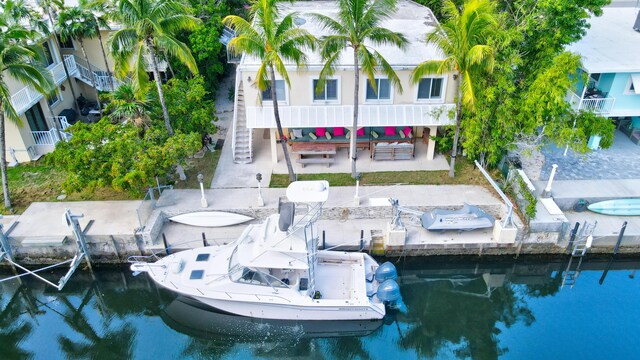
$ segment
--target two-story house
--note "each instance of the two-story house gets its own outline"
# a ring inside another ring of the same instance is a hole
[[[640,138],[640,17],[638,7],[604,7],[602,16],[598,17],[594,16],[589,20],[590,26],[585,35],[581,40],[569,46],[568,50],[582,55],[582,66],[581,72],[586,75],[587,81],[580,80],[574,92],[569,95],[571,103],[576,110],[589,110],[609,118],[617,120],[619,129],[627,134],[637,143]]]
[[[88,104],[97,102],[94,87],[101,91],[111,91],[111,82],[117,87],[120,82],[112,76],[109,80],[105,66],[98,38],[82,39],[93,73],[93,78],[79,45],[75,40],[63,41],[58,37],[59,49],[53,35],[42,41],[46,56],[45,66],[50,73],[57,87],[53,95],[47,98],[32,88],[9,76],[3,76],[8,85],[12,104],[18,113],[23,124],[19,126],[9,121],[6,122],[7,160],[14,163],[14,157],[20,162],[35,160],[42,155],[52,151],[56,143],[71,135],[63,130],[79,119],[86,120],[81,109],[77,109],[72,95],[71,86],[75,91],[76,96],[84,98]],[[114,23],[109,29],[101,29],[102,40],[106,42],[111,32],[119,27]],[[27,3],[42,13],[36,0],[28,0]],[[77,6],[77,0],[66,0],[65,6]],[[113,70],[113,60],[106,50],[109,67]],[[53,24],[46,13],[42,16],[46,20],[53,31]],[[166,62],[160,61],[160,70],[165,71],[167,66]],[[63,60],[69,73],[69,79],[64,71]]]
[[[456,81],[452,75],[426,77],[415,85],[410,83],[410,73],[420,63],[429,59],[443,59],[441,52],[435,46],[426,44],[425,35],[435,29],[437,20],[429,8],[407,0],[400,0],[395,15],[380,25],[393,31],[402,32],[410,42],[404,51],[392,46],[375,47],[388,61],[399,76],[403,90],[395,88],[385,76],[375,76],[376,92],[366,77],[360,74],[359,129],[356,134],[349,134],[353,122],[354,76],[353,54],[351,50],[344,50],[334,76],[327,81],[323,90],[316,91],[320,71],[324,64],[318,52],[307,49],[308,64],[305,68],[297,70],[294,64],[287,64],[290,81],[290,88],[283,79],[276,80],[276,93],[282,125],[295,153],[295,144],[303,142],[334,144],[338,149],[347,148],[351,136],[357,136],[358,149],[368,149],[373,159],[412,159],[416,137],[421,141],[435,135],[439,126],[452,125],[451,110],[455,107]],[[272,162],[277,162],[280,147],[276,145],[277,135],[270,91],[259,92],[255,83],[256,73],[261,63],[260,59],[244,55],[239,61],[236,76],[235,107],[232,138],[234,162],[247,163],[253,160],[254,132],[262,134],[267,128],[270,134]],[[328,33],[309,14],[317,13],[336,18],[338,10],[335,1],[302,1],[294,3],[282,3],[282,16],[296,11],[295,24],[318,38]],[[427,141],[427,159],[434,160],[435,141]]]

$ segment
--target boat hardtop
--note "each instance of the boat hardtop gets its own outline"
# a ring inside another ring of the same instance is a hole
[[[313,225],[320,215],[322,206],[328,197],[329,184],[325,181],[293,182],[287,190],[287,197],[291,202],[281,204],[278,214],[270,215],[262,224],[249,224],[237,240],[227,245],[202,247],[172,254],[152,263],[137,261],[130,266],[134,272],[146,272],[154,281],[170,290],[194,299],[219,310],[234,314],[259,318],[291,320],[335,320],[380,319],[385,315],[385,302],[393,301],[389,294],[399,292],[393,277],[378,273],[378,263],[367,254],[318,250],[318,232]],[[378,291],[392,288],[382,295]],[[391,273],[397,277],[394,267]]]

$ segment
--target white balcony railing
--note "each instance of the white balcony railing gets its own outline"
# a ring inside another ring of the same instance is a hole
[[[615,104],[616,99],[612,97],[600,98],[585,98],[581,99],[580,96],[572,92],[569,101],[570,103],[575,110],[579,110],[590,111],[597,114],[606,114],[610,113],[613,108]]]
[[[31,131],[35,145],[42,145],[55,146],[59,142],[63,140],[67,141],[73,136],[69,133],[55,129],[51,129],[47,131]]]
[[[11,103],[18,114],[21,114],[41,100],[43,96],[31,86],[26,86],[11,96]],[[64,81],[66,77],[63,64],[60,62],[49,69],[54,82],[58,85]],[[76,71],[75,59],[71,56],[66,56],[64,57],[70,76]]]

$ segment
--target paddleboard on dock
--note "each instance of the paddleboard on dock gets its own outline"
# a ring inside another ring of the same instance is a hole
[[[253,220],[253,218],[248,216],[233,213],[216,211],[202,211],[198,212],[186,213],[169,218],[170,221],[192,226],[205,227],[218,227],[229,226],[238,224]]]
[[[617,199],[598,202],[587,206],[590,211],[607,215],[622,216],[636,216],[640,215],[640,198],[633,198],[629,199]]]

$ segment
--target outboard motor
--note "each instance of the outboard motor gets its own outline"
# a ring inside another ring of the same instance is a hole
[[[404,313],[406,308],[403,302],[399,287],[396,281],[392,279],[387,279],[379,285],[376,296],[387,306],[397,309]]]
[[[389,262],[385,262],[376,269],[375,275],[375,279],[378,283],[382,283],[389,279],[395,280],[398,278],[397,271],[394,265]]]

